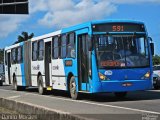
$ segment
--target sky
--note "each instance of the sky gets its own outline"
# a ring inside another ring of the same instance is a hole
[[[29,33],[33,33],[38,36],[52,32],[56,31],[65,27],[69,27],[77,24],[93,20],[116,19],[123,19],[136,20],[144,22],[147,28],[149,37],[152,37],[153,41],[155,44],[155,54],[160,55],[160,0],[57,0],[29,0],[29,15],[4,15],[0,14],[0,47],[1,49],[5,47],[13,44],[17,40],[17,36],[21,34],[22,31],[25,31]]]

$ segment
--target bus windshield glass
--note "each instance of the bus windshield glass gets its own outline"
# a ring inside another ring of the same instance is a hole
[[[149,65],[149,60],[148,43],[146,38],[145,35],[94,35],[94,38],[96,50],[97,61],[99,68],[129,68],[144,67],[148,67]]]

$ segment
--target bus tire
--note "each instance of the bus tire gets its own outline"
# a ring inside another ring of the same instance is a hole
[[[46,94],[46,90],[43,86],[43,82],[42,77],[43,76],[39,75],[38,80],[38,91],[40,95],[42,95]]]
[[[77,87],[76,83],[75,78],[73,75],[70,80],[69,87],[70,97],[75,100],[78,99],[79,95],[79,94],[76,89],[76,85]]]
[[[154,89],[156,90],[160,89],[160,86],[158,86],[154,85]]]
[[[17,83],[16,77],[14,75],[13,80],[13,84],[14,90],[18,91],[22,90],[22,87],[18,86]]]
[[[122,98],[126,97],[127,93],[128,92],[116,92],[114,93],[117,98]]]
[[[3,82],[1,80],[0,82],[0,86],[3,86]]]

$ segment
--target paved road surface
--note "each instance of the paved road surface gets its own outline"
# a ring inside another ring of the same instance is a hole
[[[80,100],[71,100],[66,92],[60,91],[54,91],[54,92],[47,95],[41,96],[43,95],[38,95],[37,89],[31,88],[33,89],[28,89],[25,91],[14,91],[12,86],[0,86],[0,96],[6,98],[29,103],[52,109],[57,109],[55,110],[61,111],[86,117],[93,119],[109,119],[118,120],[116,119],[122,120],[120,119],[126,120],[128,119],[133,120],[150,120],[153,116],[155,119],[153,120],[160,120],[160,108],[160,90],[141,91],[135,92],[130,92],[127,97],[123,99],[119,99],[114,96],[113,94],[109,93],[94,95],[92,95],[82,94],[82,99]],[[152,117],[149,119],[147,119],[147,117]]]

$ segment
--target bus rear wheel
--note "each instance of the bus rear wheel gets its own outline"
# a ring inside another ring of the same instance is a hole
[[[70,80],[69,87],[70,94],[71,98],[75,100],[78,99],[79,95],[79,94],[76,89],[77,84],[76,86],[76,84],[75,77],[72,76]]]
[[[3,86],[3,82],[4,81],[0,80],[0,86]]]
[[[25,89],[25,87],[19,86],[17,85],[17,81],[15,75],[13,78],[13,86],[16,91],[21,91]]]
[[[122,98],[126,97],[127,93],[128,92],[116,92],[114,93],[117,98]]]
[[[38,91],[40,95],[44,95],[46,93],[46,89],[43,87],[43,83],[42,76],[39,76],[38,79]]]

